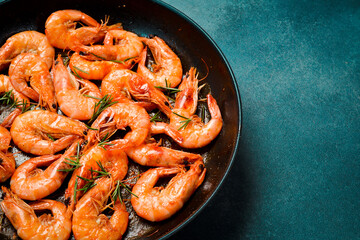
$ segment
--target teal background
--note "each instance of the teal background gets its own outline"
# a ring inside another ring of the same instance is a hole
[[[170,239],[360,239],[360,64],[360,1],[266,0],[224,0],[164,0],[169,4],[180,10],[200,25],[216,42],[228,60],[235,74],[242,99],[243,119],[242,135],[238,152],[230,173],[217,194],[196,218],[174,235]]]

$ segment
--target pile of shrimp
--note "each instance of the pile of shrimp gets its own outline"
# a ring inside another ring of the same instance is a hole
[[[127,230],[129,215],[125,201],[131,202],[131,206],[138,216],[148,221],[156,222],[168,219],[181,209],[205,179],[206,167],[202,156],[185,150],[204,147],[214,140],[221,131],[223,122],[216,100],[209,93],[205,99],[211,118],[206,122],[196,114],[200,88],[197,70],[192,66],[184,75],[180,59],[160,37],[147,38],[123,29],[121,24],[108,25],[106,21],[101,23],[86,14],[76,10],[60,10],[51,14],[45,24],[45,34],[35,31],[20,32],[10,37],[0,49],[0,70],[9,74],[0,76],[0,101],[12,104],[15,109],[5,118],[0,127],[0,180],[4,197],[0,204],[3,211],[22,239],[68,239],[72,234],[75,239],[121,239]],[[136,182],[130,184],[126,178],[129,174],[128,159],[148,169],[136,176]],[[20,166],[16,166],[16,155],[9,150],[13,145],[31,157]],[[63,185],[67,185],[65,193],[65,203],[49,199],[49,195],[57,191]],[[162,138],[155,138],[161,133],[184,151],[174,149],[162,145]],[[172,179],[163,186],[156,186],[160,178]],[[45,210],[52,213],[39,216],[36,212]],[[122,199],[122,192],[128,192],[129,199]],[[111,209],[111,217],[105,215],[104,209]],[[149,61],[150,51],[154,59]],[[81,27],[75,27],[80,21]]]

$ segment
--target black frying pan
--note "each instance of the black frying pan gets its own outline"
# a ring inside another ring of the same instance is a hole
[[[202,185],[178,213],[168,220],[157,223],[151,223],[130,214],[129,228],[123,239],[158,239],[168,237],[192,219],[205,205],[218,189],[229,169],[234,158],[237,149],[241,126],[241,103],[234,76],[225,58],[213,41],[196,23],[174,8],[160,1],[136,0],[33,0],[12,0],[0,3],[0,42],[1,46],[11,35],[24,30],[36,30],[44,33],[44,27],[47,17],[54,11],[64,9],[76,9],[84,12],[97,20],[104,19],[105,15],[110,16],[109,24],[122,22],[124,29],[132,31],[142,36],[156,35],[164,39],[180,58],[182,61],[184,73],[192,66],[196,66],[200,74],[199,78],[206,75],[207,71],[206,64],[209,68],[209,74],[205,80],[210,85],[212,93],[221,109],[224,125],[220,135],[208,147],[194,151],[203,154],[207,170],[206,179]],[[2,232],[11,237],[13,229],[9,226],[3,226]]]

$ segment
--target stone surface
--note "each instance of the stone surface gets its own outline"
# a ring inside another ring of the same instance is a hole
[[[170,239],[327,239],[360,239],[360,63],[360,1],[264,0],[229,0],[225,1],[215,0],[164,0],[198,23],[214,39],[229,61],[235,74],[242,98],[243,110],[243,127],[240,149],[230,173],[220,190],[205,209],[189,224],[174,235]]]

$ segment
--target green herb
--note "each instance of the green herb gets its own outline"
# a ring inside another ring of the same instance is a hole
[[[85,124],[85,125],[88,129],[98,131],[100,129],[93,128]]]
[[[80,163],[80,159],[82,155],[80,153],[80,145],[78,142],[77,147],[77,151],[75,156],[70,156],[71,158],[65,158],[65,160],[68,160],[63,162],[73,167],[69,169],[59,169],[56,171],[69,172],[74,171],[76,169],[81,167],[83,165],[81,164]],[[75,161],[74,159],[70,159],[73,158],[75,158]]]
[[[114,144],[109,143],[109,139],[107,139],[109,134],[108,132],[98,144],[98,146],[102,147],[105,151],[107,149],[103,146],[113,146]]]
[[[75,66],[72,67],[77,70],[86,74],[90,74],[88,72],[81,69]]]
[[[112,96],[107,94],[97,102],[94,107],[93,114],[91,118],[88,122],[89,123],[90,123],[96,119],[101,113],[103,111],[107,108],[117,103],[117,101],[113,101],[113,98],[111,97]]]
[[[186,120],[180,121],[180,123],[183,123],[178,130],[178,131],[182,129],[185,129],[188,125],[190,123],[191,119],[183,116],[175,112],[173,112],[174,114]]]
[[[132,192],[128,186],[119,181],[120,185],[127,191],[132,195],[138,198],[138,196]]]
[[[122,198],[120,186],[120,182],[118,179],[116,187],[112,195],[112,198],[115,204],[117,198],[119,198],[119,200],[122,204],[123,203]]]
[[[90,171],[93,173],[94,172],[100,174],[93,179],[95,179],[107,176],[108,178],[110,175],[110,173],[105,170],[101,163],[101,162],[96,161],[96,162],[100,169],[100,171],[96,170],[93,170],[91,167]]]
[[[0,98],[0,104],[7,105],[9,105],[10,108],[17,107],[21,109],[22,113],[26,112],[26,111],[30,110],[31,106],[31,104],[28,104],[27,100],[22,99],[22,101],[15,99],[14,94],[11,92],[14,90],[12,90],[5,92]]]
[[[55,141],[55,139],[49,134],[45,134],[53,141]]]
[[[75,181],[74,192],[74,203],[76,203],[77,188],[78,184],[78,179],[77,177]]]
[[[100,100],[102,99],[94,96],[93,96],[85,94],[82,95],[89,98],[97,99],[95,100]]]
[[[163,90],[167,90],[169,94],[172,94],[182,91],[182,90],[176,88],[166,87],[159,86],[155,86],[155,88],[161,89]]]
[[[102,60],[110,61],[113,62],[122,64],[129,60],[136,58],[137,57],[130,57],[123,60],[122,61],[118,60],[107,60],[107,59],[103,57],[90,52],[90,54]]]
[[[75,68],[75,66],[72,72],[73,75],[82,80],[83,80],[83,79],[78,73]]]
[[[159,118],[160,112],[159,110],[153,117],[151,117],[150,121],[156,124],[156,122],[161,122],[162,120],[163,119]]]

